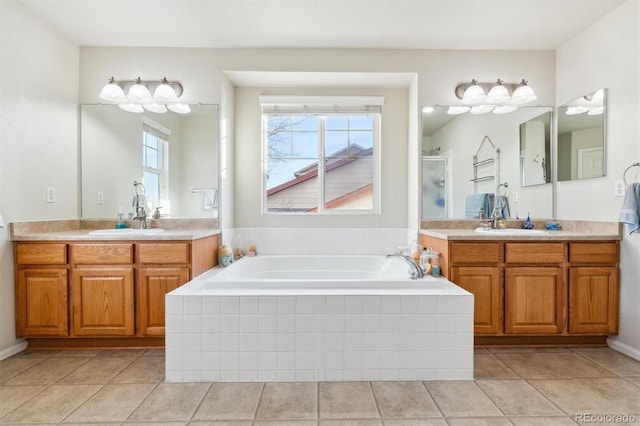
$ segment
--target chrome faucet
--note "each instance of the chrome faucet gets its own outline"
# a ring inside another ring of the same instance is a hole
[[[142,206],[138,206],[135,208],[136,212],[136,216],[133,217],[134,220],[139,220],[139,224],[138,228],[141,229],[146,229],[147,227],[146,217],[147,218],[146,208]]]
[[[139,229],[147,229],[147,224],[146,220],[148,215],[147,210],[147,206],[145,192],[145,188],[143,184],[139,182],[135,181],[133,182],[134,190],[133,202],[132,206],[135,212],[134,220],[139,220]]]
[[[425,277],[424,272],[420,266],[409,256],[404,254],[399,253],[397,254],[388,254],[386,258],[397,257],[402,259],[409,264],[411,268],[410,273],[411,279],[416,279]]]

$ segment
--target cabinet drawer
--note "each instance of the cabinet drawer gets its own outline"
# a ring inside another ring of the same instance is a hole
[[[460,242],[456,242],[451,244],[451,260],[452,264],[484,264],[491,263],[495,264],[500,262],[500,243],[496,242],[483,242],[479,243],[475,242],[464,243]]]
[[[70,255],[71,263],[76,264],[129,264],[133,262],[133,244],[129,243],[117,243],[111,244],[95,243],[70,244]]]
[[[618,261],[618,245],[614,242],[587,242],[583,243],[570,243],[569,254],[570,263],[587,263],[591,264],[595,263],[602,264],[616,264]]]
[[[66,245],[65,243],[17,243],[16,248],[16,260],[18,264],[47,264],[51,265],[56,264],[66,264],[67,260]]]
[[[180,243],[144,243],[138,245],[138,258],[141,263],[185,264],[190,262],[190,244],[186,242],[182,242]]]
[[[565,259],[564,252],[564,243],[505,243],[505,261],[508,263],[534,264],[563,263]]]

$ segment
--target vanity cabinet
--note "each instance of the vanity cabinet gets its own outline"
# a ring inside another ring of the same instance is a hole
[[[15,246],[14,255],[16,266],[16,305],[22,309],[16,309],[16,336],[34,335],[45,336],[68,336],[69,332],[68,307],[68,282],[67,253],[65,244],[36,243],[25,243]]]
[[[164,339],[165,294],[216,265],[217,259],[218,235],[184,241],[167,240],[163,241],[138,240],[134,241],[81,241],[47,242],[17,241],[14,245],[16,264],[16,336],[29,338],[30,346],[48,348],[81,347],[140,347],[163,346]]]
[[[448,240],[421,234],[421,244],[441,251],[442,274],[457,285],[474,294],[474,328],[477,344],[603,344],[607,335],[618,333],[618,277],[619,245],[618,241],[550,241],[505,239],[461,240]]]

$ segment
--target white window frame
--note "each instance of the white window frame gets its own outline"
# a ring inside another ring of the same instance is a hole
[[[315,216],[355,215],[381,215],[380,204],[381,147],[382,119],[381,108],[384,102],[384,97],[378,96],[259,96],[262,107],[262,179],[261,191],[262,197],[261,210],[263,215],[292,215]],[[320,118],[318,142],[318,202],[317,211],[313,213],[303,212],[285,212],[269,211],[267,207],[267,177],[268,149],[267,130],[269,118],[280,115],[284,116],[307,115],[318,115]],[[325,167],[320,167],[325,159],[325,124],[327,115],[373,115],[373,158],[372,207],[368,209],[325,209]]]
[[[158,163],[160,167],[158,169],[145,166],[143,157],[142,167],[142,171],[149,171],[155,173],[159,173],[159,191],[157,204],[152,207],[163,207],[163,214],[170,214],[170,201],[167,196],[169,193],[169,140],[171,136],[171,130],[152,120],[146,117],[142,117],[143,127],[143,132],[142,145],[144,149],[145,143],[144,134],[147,133],[144,129],[144,124],[167,136],[167,139],[162,138],[162,142],[158,148]]]

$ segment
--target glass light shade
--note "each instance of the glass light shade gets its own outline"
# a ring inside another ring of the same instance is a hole
[[[576,115],[584,113],[590,110],[588,109],[590,108],[583,106],[569,106],[566,111],[566,115]]]
[[[474,83],[467,88],[464,92],[462,100],[463,104],[478,104],[484,102],[486,99],[486,95],[483,88],[476,83]]]
[[[111,102],[118,103],[126,102],[127,100],[124,92],[121,86],[117,84],[113,78],[111,78],[108,84],[103,87],[99,95],[101,99]]]
[[[149,103],[151,104],[144,104],[142,105],[144,109],[151,112],[158,113],[165,113],[167,112],[167,108],[165,105],[161,104],[153,103]]]
[[[588,111],[588,115],[599,115],[603,114],[604,110],[604,108],[603,106],[599,106],[601,107],[592,108]]]
[[[507,114],[512,112],[518,109],[518,107],[517,106],[507,105],[504,105],[500,106],[496,106],[492,112],[495,114]]]
[[[510,99],[510,95],[508,89],[499,82],[490,89],[487,95],[486,102],[495,104],[502,103]]]
[[[178,103],[174,103],[176,104],[167,104],[167,108],[171,111],[180,114],[187,114],[191,112],[189,105]]]
[[[176,93],[174,89],[167,83],[166,79],[164,79],[162,84],[158,85],[155,89],[153,97],[154,101],[161,103],[172,102],[178,102],[178,98]]]
[[[519,86],[515,89],[511,97],[511,103],[519,105],[530,102],[538,98],[535,93],[531,87],[527,85],[524,79]]]
[[[470,113],[478,115],[479,114],[484,114],[490,112],[494,109],[494,106],[490,105],[481,105],[479,106],[475,106],[470,109]]]
[[[452,115],[457,115],[465,113],[469,111],[471,107],[465,106],[450,106],[447,111],[447,114]]]
[[[130,102],[137,103],[148,103],[152,102],[152,98],[148,88],[140,83],[140,79],[135,84],[131,86],[127,94],[127,98]]]
[[[427,114],[431,113],[435,111],[435,108],[432,106],[426,106],[422,108],[422,112]]]
[[[134,104],[128,103],[130,104],[119,104],[118,107],[126,111],[136,113],[140,113],[144,112],[144,108],[139,104]]]

